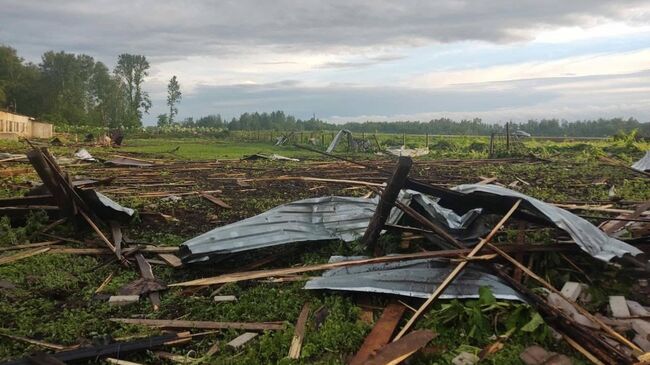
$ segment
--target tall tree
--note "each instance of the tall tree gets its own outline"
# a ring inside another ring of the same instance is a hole
[[[180,84],[179,84],[176,76],[174,75],[170,80],[167,89],[168,92],[167,97],[167,105],[169,106],[169,110],[168,123],[173,125],[174,117],[178,114],[178,110],[176,104],[180,103],[182,95],[180,88]]]
[[[88,113],[92,108],[93,100],[91,88],[91,81],[95,64],[94,59],[86,55],[77,55],[69,53],[48,51],[42,57],[42,63],[40,64],[42,89],[45,94],[43,116],[48,120],[78,124],[89,124]]]
[[[143,112],[147,113],[151,106],[151,101],[147,92],[142,90],[142,86],[144,79],[148,74],[149,64],[144,55],[120,54],[114,72],[120,79],[124,85],[124,89],[128,103],[129,109],[128,120],[128,124],[135,125],[141,125]]]
[[[39,84],[40,74],[38,67],[30,63],[24,63],[24,60],[18,56],[16,50],[10,47],[0,45],[0,108],[5,108],[20,113],[28,115],[35,115],[41,112],[42,108],[42,92]]]

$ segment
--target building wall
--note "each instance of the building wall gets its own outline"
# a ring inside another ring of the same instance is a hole
[[[31,121],[31,138],[52,138],[54,129],[52,124],[39,122]]]
[[[14,138],[18,136],[20,137],[33,138],[52,138],[54,130],[52,125],[48,123],[37,122],[30,120],[29,117],[4,111],[0,111],[0,138],[5,138],[11,136]]]

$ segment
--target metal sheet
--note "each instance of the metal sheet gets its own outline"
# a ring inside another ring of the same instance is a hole
[[[340,141],[343,135],[351,136],[351,132],[350,131],[345,129],[341,129],[334,137],[326,150],[326,153],[332,153]]]
[[[428,298],[449,273],[453,269],[449,262],[433,259],[418,259],[413,260],[385,263],[363,265],[339,268],[327,271],[320,277],[309,280],[303,288],[308,290],[323,289],[361,292],[394,294],[411,297]],[[461,298],[479,298],[479,288],[483,286],[490,288],[495,297],[499,299],[524,301],[515,291],[494,275],[482,271],[470,263],[443,293],[440,298],[444,299]],[[335,256],[330,258],[330,262],[336,262],[357,259],[364,257],[347,257]]]
[[[641,172],[650,171],[650,151],[647,151],[644,157],[639,160],[632,165],[631,167],[636,170]]]
[[[374,213],[379,197],[369,199],[333,196],[331,197],[312,198],[281,205],[261,214],[232,224],[217,228],[184,242],[180,248],[180,253],[183,260],[188,261],[208,255],[231,253],[296,242],[300,242],[338,239],[349,242],[361,237]],[[401,211],[393,210],[389,219],[390,224],[397,222],[401,216]]]
[[[626,254],[630,254],[634,256],[641,254],[642,251],[626,243],[614,238],[610,237],[589,222],[582,218],[577,216],[570,212],[521,193],[497,185],[481,184],[464,184],[452,189],[467,194],[484,194],[493,195],[496,199],[500,196],[505,196],[522,199],[525,207],[553,222],[557,227],[567,232],[583,251],[600,260],[608,262],[615,257],[621,257]]]

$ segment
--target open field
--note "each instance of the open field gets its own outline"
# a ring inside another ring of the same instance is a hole
[[[1,334],[27,337],[65,346],[106,343],[114,339],[157,334],[161,331],[138,325],[115,323],[108,318],[133,318],[252,322],[286,322],[286,330],[265,331],[238,351],[225,345],[243,332],[233,328],[197,337],[187,345],[165,347],[165,351],[192,358],[191,363],[218,364],[256,364],[277,363],[342,364],[357,351],[391,296],[302,290],[305,280],[322,272],[309,272],[280,283],[262,279],[200,287],[170,287],[161,294],[160,310],[154,312],[147,298],[126,306],[108,306],[106,296],[139,277],[136,270],[125,268],[107,255],[68,254],[56,249],[0,267],[0,283],[9,282],[16,288],[0,288],[0,362],[43,349]],[[336,160],[293,146],[274,146],[268,141],[242,142],[236,138],[126,138],[123,147],[87,146],[68,137],[63,146],[50,146],[53,155],[70,157],[78,147],[86,147],[93,156],[104,159],[118,154],[154,162],[152,167],[107,167],[98,163],[60,165],[75,179],[115,179],[96,189],[121,204],[138,210],[135,220],[121,229],[132,243],[172,247],[209,230],[259,214],[278,205],[305,198],[335,195],[362,196],[372,192],[366,185],[300,180],[305,177],[384,183],[388,175],[376,170]],[[410,176],[434,186],[449,187],[494,178],[494,182],[550,203],[607,206],[613,209],[630,209],[650,199],[650,178],[626,168],[650,149],[650,144],[638,142],[525,140],[496,158],[488,159],[488,137],[429,137],[430,155],[416,158]],[[436,339],[410,359],[412,364],[447,364],[462,351],[477,353],[508,332],[503,349],[488,356],[483,364],[520,364],[519,353],[532,343],[570,356],[576,365],[590,362],[563,341],[555,339],[549,327],[537,320],[535,309],[522,303],[497,300],[485,293],[479,300],[438,300],[415,327],[436,331]],[[635,284],[639,273],[625,266],[604,265],[582,251],[567,252],[545,252],[521,254],[520,260],[559,289],[567,281],[588,282],[592,299],[587,309],[604,313],[609,295],[623,295],[648,307],[650,295]],[[373,255],[357,242],[322,241],[283,246],[228,256],[217,262],[172,268],[152,256],[154,277],[168,284],[245,270],[280,268],[327,262],[331,255]],[[26,222],[10,227],[6,219],[0,227],[0,249],[54,239],[41,233],[50,221],[44,214],[31,214]],[[493,240],[496,245],[522,242],[549,245],[567,238],[560,230],[546,227],[523,228],[521,220],[512,218]],[[0,197],[17,197],[28,191],[39,178],[28,163],[2,162]],[[65,223],[48,230],[49,234],[70,240],[55,245],[70,248],[104,247],[98,237],[86,227]],[[392,231],[379,239],[383,253],[418,252],[432,248],[424,237],[404,242],[402,232]],[[301,357],[297,360],[287,359],[296,321],[304,303],[310,303],[313,312],[308,319]],[[394,156],[346,152],[342,145],[336,154],[392,171],[396,160]],[[300,161],[241,161],[240,157],[257,153],[297,157]],[[151,350],[123,357],[139,363],[174,363],[157,357]],[[575,211],[596,225],[617,215],[608,211]],[[0,142],[0,152],[24,153],[30,149],[20,142]],[[208,190],[232,208],[220,207],[197,194]],[[426,136],[408,136],[407,146],[423,147]],[[214,294],[237,296],[236,302],[213,302]],[[380,135],[380,143],[401,142],[401,135]],[[400,297],[403,302],[417,309],[420,299]],[[217,342],[220,350],[210,358],[203,355]],[[110,274],[112,278],[99,294],[95,291]],[[603,162],[605,156],[616,159],[621,165]],[[0,260],[15,251],[0,252]],[[534,288],[535,282],[527,279],[524,283]],[[316,309],[327,315],[314,316]]]

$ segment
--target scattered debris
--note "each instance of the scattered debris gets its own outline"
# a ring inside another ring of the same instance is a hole
[[[452,359],[452,364],[457,365],[473,365],[477,363],[480,359],[477,355],[467,352],[461,352],[461,353]]]
[[[291,158],[275,154],[266,155],[264,154],[258,153],[253,155],[245,156],[241,159],[244,160],[257,160],[264,159],[262,160],[281,161],[292,161],[297,162],[301,160],[295,158]]]
[[[94,162],[98,161],[84,148],[80,148],[82,149],[78,149],[74,154],[74,157],[79,160],[84,161],[90,162]]]
[[[527,348],[520,354],[520,359],[527,365],[571,365],[572,363],[570,359],[567,356],[553,352],[550,352],[539,346],[535,345]]]
[[[109,297],[108,304],[114,306],[118,306],[130,304],[138,302],[140,297],[139,295],[114,295]]]
[[[398,148],[386,148],[386,152],[390,154],[395,156],[406,157],[416,157],[429,155],[430,151],[428,147],[418,148],[410,149],[412,148],[405,148],[405,146],[402,146]]]
[[[637,171],[644,172],[650,172],[650,151],[647,151],[645,155],[639,160],[632,165],[631,168]]]
[[[141,167],[150,167],[155,165],[151,162],[130,157],[121,156],[117,156],[113,158],[104,162],[107,165],[118,166]]]
[[[254,338],[258,336],[258,333],[252,332],[246,332],[227,343],[227,346],[231,347],[235,349],[238,349],[242,347],[247,343]]]
[[[232,295],[216,295],[218,296],[214,296],[213,299],[216,302],[230,302],[237,301],[237,300],[236,296]]]

